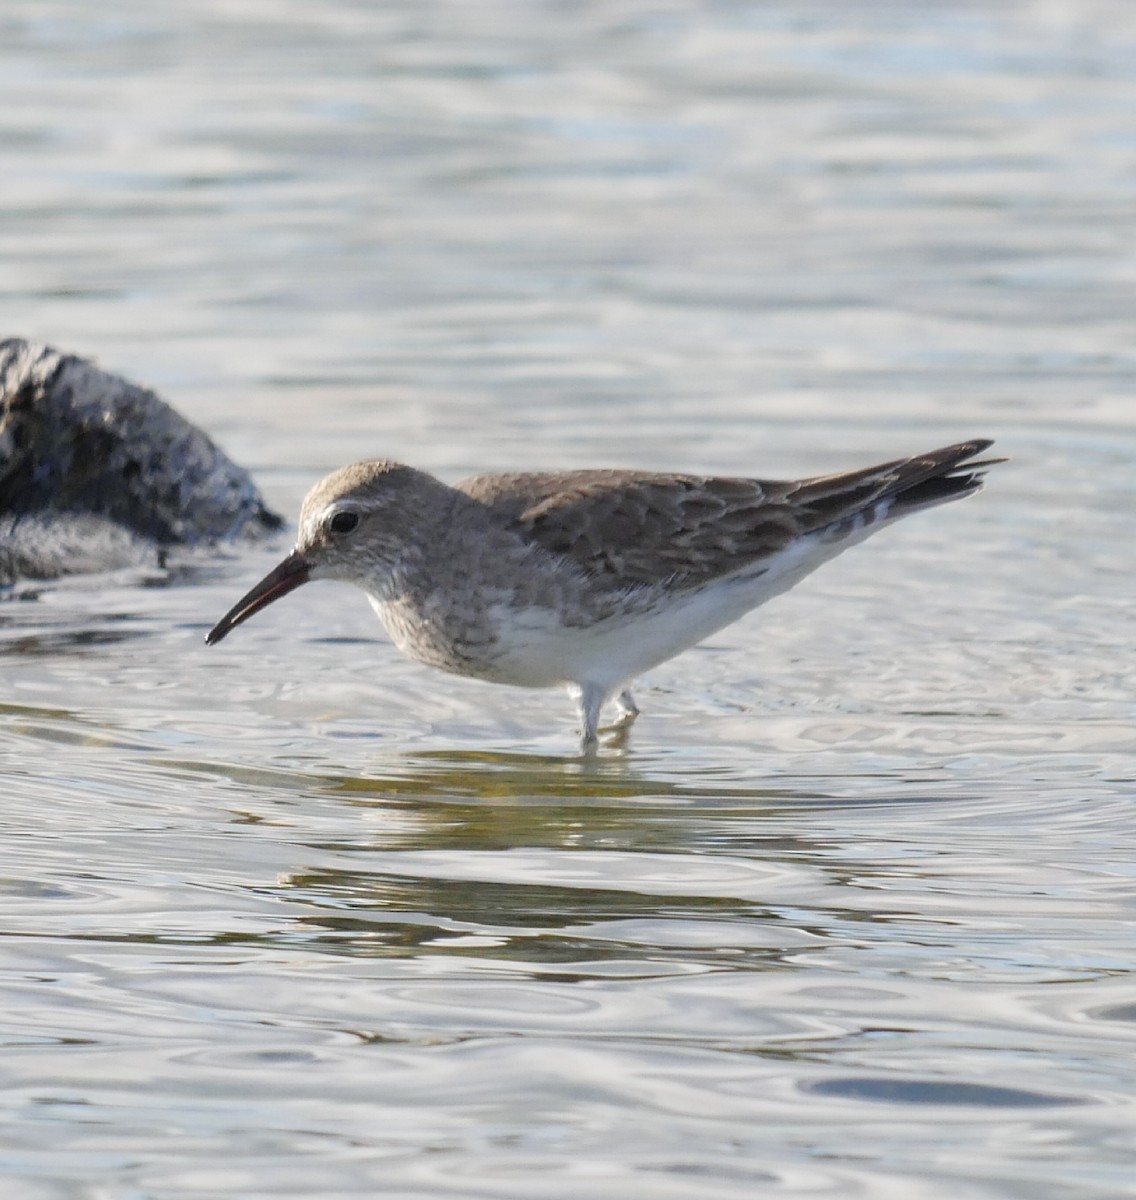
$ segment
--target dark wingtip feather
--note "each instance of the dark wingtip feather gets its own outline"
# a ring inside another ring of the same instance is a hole
[[[892,493],[895,501],[888,515],[894,517],[970,495],[981,489],[986,471],[991,467],[1008,460],[1002,457],[973,461],[975,456],[982,453],[994,443],[989,439],[975,439],[914,458],[899,472]]]

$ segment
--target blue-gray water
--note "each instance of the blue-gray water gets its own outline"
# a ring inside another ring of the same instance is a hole
[[[638,465],[786,476],[842,469],[983,434],[1012,456],[981,495],[887,531],[747,621],[649,676],[629,748],[581,764],[566,699],[453,680],[401,660],[359,595],[331,584],[307,587],[207,651],[202,634],[284,548],[15,592],[0,602],[0,1179],[5,1200],[228,1200],[233,1197],[839,1198],[1093,1200],[1136,1194],[1136,760],[1133,596],[1136,430],[1136,10],[1119,0],[983,3],[443,3],[11,0],[0,8],[0,333],[38,337],[154,387],[252,469],[274,505],[291,514],[320,474],[358,456],[398,456],[449,478],[488,467]]]

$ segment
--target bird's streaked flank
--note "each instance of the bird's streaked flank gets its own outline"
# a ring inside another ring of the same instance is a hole
[[[830,558],[901,517],[970,495],[981,487],[985,469],[1002,459],[975,460],[992,443],[974,440],[862,470],[793,482],[612,470],[477,475],[451,486],[408,466],[380,459],[347,466],[317,484],[303,502],[295,550],[222,617],[205,639],[213,645],[258,611],[309,580],[334,578],[363,588],[395,644],[411,658],[452,673],[523,687],[567,686],[578,701],[585,747],[595,746],[602,707],[613,699],[625,723],[638,713],[627,685],[638,675],[689,648],[790,587]]]

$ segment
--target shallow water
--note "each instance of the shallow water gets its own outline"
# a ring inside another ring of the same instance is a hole
[[[1136,377],[1132,324],[1136,14],[1122,3],[874,4],[298,4],[294,0],[149,6],[19,1],[0,11],[0,333],[39,337],[155,387],[254,471],[275,506],[290,513],[322,472],[361,455],[399,456],[450,478],[487,467],[629,464],[787,476],[836,470],[983,434],[1012,456],[980,496],[885,532],[757,615],[647,677],[629,745],[582,762],[567,700],[450,679],[406,662],[386,643],[361,596],[332,584],[308,587],[206,651],[203,632],[284,548],[8,592],[0,600],[0,1023],[5,1198],[290,1196],[1099,1198],[1136,1194],[1133,543]]]

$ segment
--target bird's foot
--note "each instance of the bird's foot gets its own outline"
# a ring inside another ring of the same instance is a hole
[[[635,703],[630,691],[625,689],[615,700],[617,711],[614,719],[610,724],[600,727],[599,732],[607,735],[603,743],[606,748],[621,749],[627,745],[631,728],[639,714],[640,710]]]
[[[578,685],[571,689],[576,699],[582,723],[581,740],[581,752],[586,756],[594,755],[600,746],[599,734],[611,735],[604,738],[603,746],[610,748],[623,748],[626,744],[630,728],[639,714],[639,710],[629,689],[622,690],[615,699],[616,711],[614,723],[600,727],[599,722],[600,713],[606,698],[602,690],[594,687]]]

